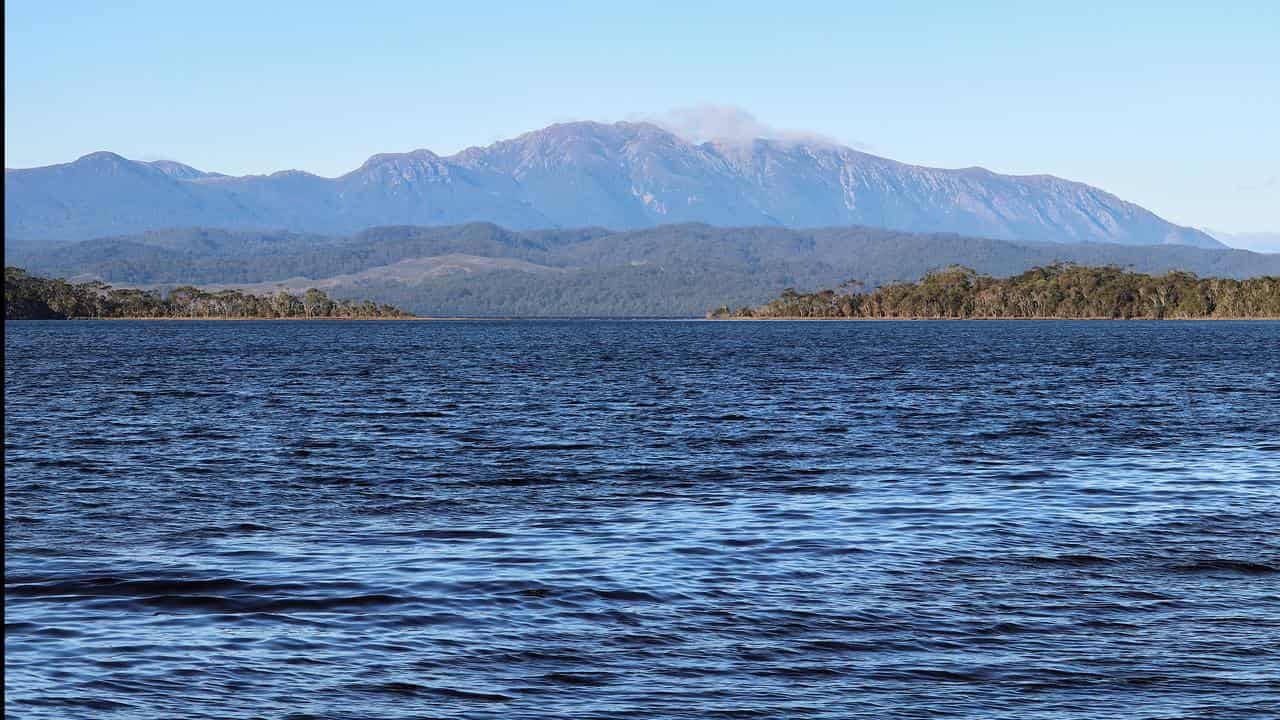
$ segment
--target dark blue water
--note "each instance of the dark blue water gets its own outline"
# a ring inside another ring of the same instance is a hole
[[[679,323],[675,322],[209,323],[8,323],[5,328],[6,716],[13,718],[484,718],[1248,718],[1280,716],[1280,323]]]

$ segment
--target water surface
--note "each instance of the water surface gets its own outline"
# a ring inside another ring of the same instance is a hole
[[[1280,715],[1280,323],[948,322],[810,323],[541,322],[356,323],[47,322],[5,324],[6,714],[13,718],[464,718],[1236,718]]]

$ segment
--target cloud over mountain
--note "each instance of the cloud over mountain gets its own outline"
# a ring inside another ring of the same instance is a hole
[[[732,144],[750,143],[758,139],[764,139],[797,144],[802,143],[835,146],[840,144],[835,138],[810,131],[778,128],[762,122],[748,110],[734,105],[714,104],[701,104],[696,106],[677,107],[660,114],[635,116],[633,120],[655,124],[691,143],[718,142]],[[855,143],[854,148],[867,149],[861,144]]]

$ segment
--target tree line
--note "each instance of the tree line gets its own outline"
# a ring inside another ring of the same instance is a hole
[[[186,285],[176,287],[163,294],[158,291],[132,288],[115,288],[99,281],[75,283],[32,275],[18,267],[6,267],[4,283],[5,320],[88,318],[152,318],[233,319],[401,318],[413,316],[392,305],[330,298],[321,290],[312,287],[299,296],[282,290],[272,294],[257,295],[232,289],[212,291]]]
[[[952,266],[926,274],[920,281],[892,283],[864,293],[855,280],[836,288],[804,294],[787,287],[781,296],[761,306],[733,309],[725,305],[707,314],[711,318],[791,318],[1012,319],[1017,318],[1094,319],[1280,318],[1280,276],[1262,276],[1243,280],[1197,277],[1193,272],[1175,271],[1156,276],[1133,272],[1114,266],[1093,267],[1059,262],[1005,278],[986,276],[964,266]]]

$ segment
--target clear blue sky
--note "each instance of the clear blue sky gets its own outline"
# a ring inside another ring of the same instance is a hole
[[[1046,172],[1098,185],[1180,223],[1226,230],[1280,230],[1280,6],[1279,2],[1110,4],[1057,3],[1032,13],[1020,3],[899,2],[751,3],[742,2],[554,3],[554,11],[514,2],[295,2],[288,0],[105,3],[10,0],[5,7],[5,165],[16,168],[63,162],[101,148],[139,159],[173,158],[205,169],[237,174],[295,168],[332,176],[352,169],[373,153],[426,147],[444,154],[570,119],[617,120],[709,103],[743,107],[769,125],[817,132],[898,160],[942,167],[984,166],[1005,173]]]

